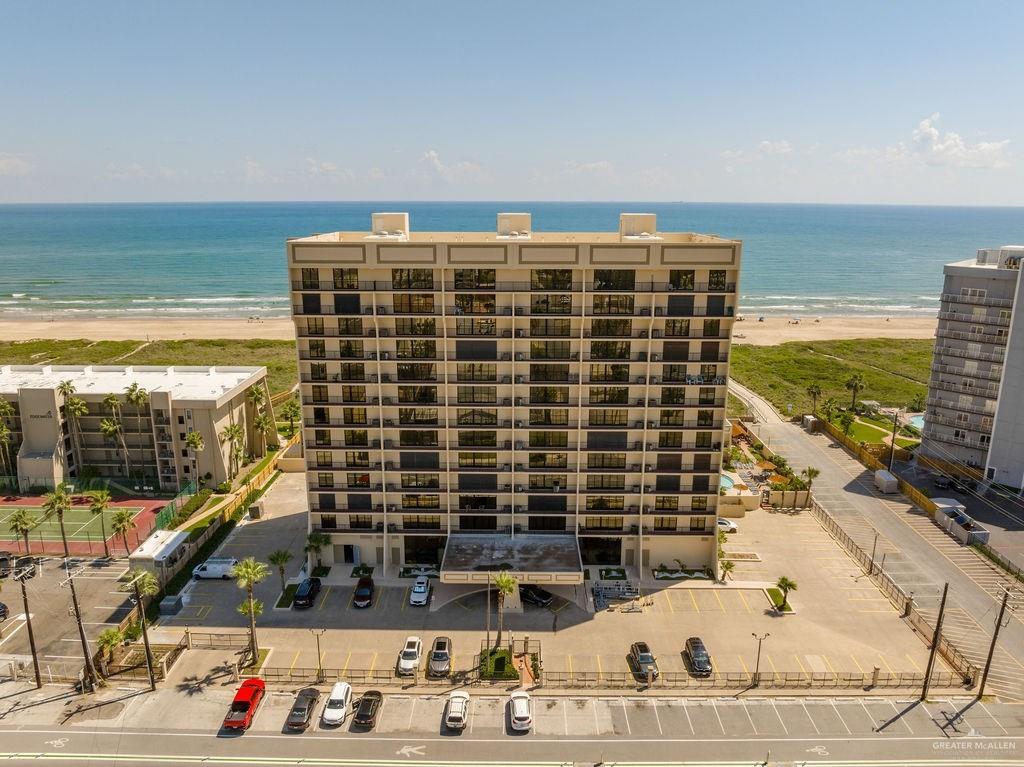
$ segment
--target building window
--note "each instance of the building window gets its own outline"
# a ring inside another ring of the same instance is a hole
[[[324,321],[322,317],[309,317],[306,321],[306,334],[311,335],[324,335]]]
[[[345,385],[341,387],[342,402],[366,402],[366,387],[359,385]]]
[[[568,436],[566,432],[531,431],[529,435],[529,447],[534,448],[566,448],[568,445]]]
[[[694,516],[689,519],[689,528],[691,532],[698,532],[706,530],[706,518],[702,516]]]
[[[348,468],[368,468],[370,464],[369,461],[369,453],[364,451],[346,451],[344,454],[345,466]]]
[[[351,430],[347,429],[343,432],[345,445],[350,446],[368,446],[368,432],[365,430]]]
[[[371,529],[373,525],[372,518],[370,514],[353,514],[349,516],[349,524],[352,529]]]
[[[530,356],[534,359],[570,359],[571,343],[568,341],[530,341]]]
[[[587,490],[613,490],[624,491],[625,487],[625,476],[621,474],[591,474],[587,476]]]
[[[660,424],[662,427],[669,426],[685,426],[685,411],[681,410],[660,410]]]
[[[415,294],[395,294],[393,297],[393,311],[396,313],[410,313],[433,314],[435,310],[434,307],[434,297],[431,295]]]
[[[721,337],[721,320],[717,319],[707,319],[709,320],[704,320],[702,333],[704,337],[713,338]]]
[[[722,291],[727,289],[726,270],[710,270],[709,274],[708,287],[708,291]]]
[[[324,359],[326,356],[326,349],[325,342],[321,340],[312,339],[308,341],[308,357],[315,359]]]
[[[677,520],[675,517],[665,516],[655,516],[653,522],[653,529],[657,531],[673,531],[677,529]]]
[[[610,530],[612,531],[621,530],[623,525],[623,518],[612,516],[588,516],[584,518],[584,527],[593,530]]]
[[[670,270],[669,277],[669,283],[670,289],[677,290],[694,290],[695,284],[695,270]]]
[[[413,425],[420,424],[426,425],[437,424],[438,420],[438,408],[399,408],[399,423],[404,425],[411,424]]]
[[[690,334],[690,319],[667,319],[665,322],[665,335],[669,337],[688,337]]]
[[[624,508],[624,500],[623,496],[607,496],[598,495],[594,496],[588,496],[586,500],[586,510],[591,511],[622,511]]]
[[[569,380],[569,365],[565,364],[530,364],[530,382],[542,382],[546,381],[555,382],[565,382]]]
[[[591,364],[589,367],[589,378],[591,382],[627,382],[629,377],[629,366],[625,364]]]
[[[328,451],[316,451],[316,462],[318,467],[330,467],[332,464],[332,454]]]
[[[497,462],[497,457],[496,453],[459,452],[458,457],[459,467],[464,468],[496,468]]]
[[[327,403],[329,398],[328,387],[322,384],[316,384],[311,387],[311,398],[313,403]]]
[[[632,321],[629,319],[616,319],[596,318],[591,321],[591,335],[595,337],[604,336],[610,336],[629,337],[632,333]]]
[[[331,446],[331,441],[330,432],[327,430],[318,430],[320,429],[314,431],[314,442],[316,446]]]
[[[493,318],[467,318],[461,317],[456,319],[456,334],[466,336],[492,336],[496,335],[496,320]]]
[[[397,269],[392,269],[392,290],[404,289],[433,290],[433,271],[430,269]]]
[[[319,290],[319,270],[316,268],[301,268],[301,284],[303,290]]]
[[[432,363],[398,363],[396,367],[398,380],[403,381],[429,381],[436,380],[436,366]]]
[[[462,381],[497,381],[497,365],[489,363],[457,363],[456,370],[457,380]]]
[[[400,317],[395,319],[395,334],[401,336],[409,335],[422,336],[432,336],[436,335],[436,320],[432,318],[420,318]]]
[[[496,285],[495,280],[495,269],[456,269],[454,272],[454,285],[455,289],[485,289],[494,290]]]
[[[531,290],[572,290],[572,269],[537,269],[531,271]]]
[[[437,394],[435,386],[398,386],[398,399],[400,403],[437,403]]]
[[[346,479],[348,488],[370,488],[370,475],[367,473],[348,473]]]
[[[595,295],[593,298],[593,312],[595,315],[606,314],[633,314],[634,310],[634,297],[631,295],[615,295],[601,296]]]
[[[567,426],[569,422],[568,409],[554,408],[549,409],[531,409],[529,412],[529,424],[532,426]]]
[[[608,269],[598,269],[594,271],[594,290],[616,290],[633,291],[635,288],[635,270]]]
[[[626,341],[592,341],[590,349],[592,359],[620,359],[629,360],[631,351],[630,342]]]
[[[400,432],[400,436],[399,445],[413,447],[417,446],[424,446],[437,447],[437,431],[426,431],[406,430]]]
[[[358,381],[365,380],[365,368],[363,363],[341,363],[338,367],[338,372],[335,379],[341,381]]]
[[[461,447],[497,447],[496,431],[458,431],[458,445]]]
[[[663,511],[677,511],[679,507],[679,500],[677,496],[655,496],[655,509]]]
[[[318,487],[325,488],[334,487],[333,473],[318,473],[317,477],[318,479]]]
[[[496,410],[475,409],[457,409],[457,424],[460,426],[483,425],[497,425],[497,414]]]
[[[531,313],[536,314],[571,314],[572,310],[572,297],[568,294],[539,294],[531,296]]]
[[[628,421],[627,416],[628,411],[624,409],[591,409],[589,413],[589,426],[626,426]]]
[[[419,489],[435,489],[439,488],[439,475],[435,474],[403,473],[400,479],[402,488]]]
[[[590,453],[588,456],[588,469],[624,469],[626,464],[624,453]]]
[[[357,335],[361,336],[363,332],[362,318],[339,318],[337,322],[339,335]],[[321,318],[320,323],[321,332],[323,332],[323,323]]]
[[[598,404],[628,404],[628,387],[590,387],[589,392],[589,402],[591,405]]]
[[[530,453],[528,459],[530,468],[535,469],[556,468],[567,469],[567,453]]]
[[[441,527],[441,518],[437,515],[403,515],[402,520],[402,525],[404,529],[415,530],[439,530]],[[422,509],[427,507],[418,507]]]
[[[436,357],[436,341],[423,339],[405,339],[396,341],[396,357],[400,359],[419,358],[432,359]]]
[[[455,297],[455,314],[494,314],[496,305],[495,296],[492,294],[457,294]]]
[[[706,511],[708,508],[708,498],[705,496],[695,496],[691,498],[691,511]]]
[[[541,490],[545,489],[559,491],[568,487],[567,475],[561,474],[531,474],[529,480],[529,488],[532,490]]]
[[[326,363],[310,363],[310,379],[313,381],[327,381],[327,368]],[[184,424],[184,419],[179,415],[180,422]]]
[[[549,337],[569,337],[571,330],[571,321],[566,319],[544,319],[530,318],[530,336]]]
[[[496,387],[490,386],[459,386],[457,389],[457,402],[460,404],[492,404],[496,402]]]
[[[333,271],[333,283],[335,289],[359,289],[358,274],[358,269],[354,268],[335,268]]]
[[[355,424],[362,425],[367,423],[367,413],[366,408],[353,408],[347,407],[342,409],[343,418],[344,424]]]
[[[569,404],[569,387],[541,386],[534,386],[530,388],[530,404]]]

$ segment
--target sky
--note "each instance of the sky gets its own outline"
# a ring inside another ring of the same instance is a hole
[[[1024,205],[1024,57],[1016,55],[1024,14],[1021,2],[659,2],[413,2],[230,2],[24,2],[0,0],[0,202],[380,200],[594,200]]]

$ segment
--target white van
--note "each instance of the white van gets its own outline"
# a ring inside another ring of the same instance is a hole
[[[238,564],[238,560],[233,558],[221,557],[214,557],[209,559],[204,563],[195,567],[192,571],[193,579],[222,579],[226,580],[230,578],[232,569]]]

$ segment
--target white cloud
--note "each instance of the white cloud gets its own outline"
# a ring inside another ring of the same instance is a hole
[[[125,164],[108,163],[101,175],[102,178],[111,180],[122,181],[158,179],[168,180],[178,178],[181,174],[178,170],[164,166],[159,166],[152,170],[137,161]]]
[[[792,146],[788,140],[779,140],[775,141],[763,140],[758,146],[759,152],[764,155],[781,155],[790,154],[793,150]]]
[[[355,179],[355,175],[351,170],[344,168],[339,168],[335,163],[328,161],[320,161],[311,157],[306,157],[307,175],[312,178],[326,178],[334,180],[347,181],[351,181]]]
[[[935,113],[921,121],[912,133],[910,142],[901,141],[882,148],[863,147],[847,149],[838,154],[839,158],[852,162],[866,161],[886,165],[921,165],[958,168],[984,168],[995,169],[1008,167],[1011,161],[1006,152],[1010,140],[969,142],[961,134],[951,131],[942,134],[936,126],[940,118],[940,113]]]
[[[24,176],[29,174],[34,166],[27,160],[25,156],[11,153],[0,152],[0,177],[5,177]]]
[[[474,161],[464,160],[449,164],[443,162],[439,153],[433,149],[427,149],[419,160],[418,168],[428,175],[448,181],[464,180],[468,178],[479,177],[482,173],[482,167]]]
[[[261,163],[254,159],[248,156],[243,159],[242,170],[244,179],[249,182],[257,183],[272,180],[272,179]]]

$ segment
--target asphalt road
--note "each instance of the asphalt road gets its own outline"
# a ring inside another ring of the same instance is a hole
[[[189,764],[194,763],[291,765],[532,763],[537,764],[758,764],[890,764],[1021,763],[1024,750],[1024,707],[1013,704],[984,704],[965,699],[946,699],[925,703],[873,698],[827,699],[668,699],[534,697],[534,730],[525,734],[510,731],[504,697],[474,695],[469,726],[463,734],[448,734],[438,727],[445,700],[439,697],[388,696],[375,732],[358,734],[344,727],[328,732],[315,727],[300,736],[281,731],[292,696],[272,695],[258,713],[252,729],[241,735],[226,736],[211,729],[138,729],[120,726],[118,720],[145,708],[145,694],[130,698],[123,711],[111,721],[81,720],[64,727],[22,725],[16,728],[0,725],[0,759],[9,764],[39,763],[113,765]]]

